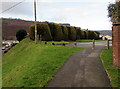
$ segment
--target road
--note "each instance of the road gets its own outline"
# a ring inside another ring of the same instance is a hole
[[[93,42],[77,42],[77,47],[85,47],[90,48],[88,47],[93,47]],[[95,47],[100,47],[100,46],[108,48],[107,47],[107,41],[96,41],[95,43]],[[66,46],[73,46],[75,44],[73,43],[70,44]],[[112,46],[112,41],[110,41],[109,45]]]

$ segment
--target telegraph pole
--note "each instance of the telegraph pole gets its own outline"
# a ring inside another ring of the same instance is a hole
[[[37,28],[36,15],[36,0],[34,0],[34,10],[35,22],[34,21],[35,25],[35,42],[37,45]]]

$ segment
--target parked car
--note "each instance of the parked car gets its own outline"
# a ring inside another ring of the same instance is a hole
[[[2,47],[2,50],[5,50],[5,47]]]

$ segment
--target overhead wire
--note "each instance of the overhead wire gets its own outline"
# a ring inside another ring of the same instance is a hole
[[[16,4],[3,11],[0,13],[0,14],[4,13],[9,10],[11,9],[24,2],[26,0],[22,0],[24,1],[19,2]]]

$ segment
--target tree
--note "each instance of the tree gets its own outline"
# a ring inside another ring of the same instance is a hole
[[[18,41],[20,41],[25,38],[25,37],[27,34],[26,30],[22,29],[18,30],[16,33],[16,37]]]
[[[118,2],[117,2],[114,4],[109,4],[108,9],[108,17],[110,17],[112,22],[114,23],[112,24],[115,24],[119,22],[120,24],[120,1]]]

